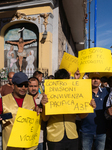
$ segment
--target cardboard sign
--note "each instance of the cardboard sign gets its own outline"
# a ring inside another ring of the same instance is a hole
[[[112,76],[112,73],[107,72],[103,72],[103,74],[101,71],[100,75],[101,77],[105,77],[104,76],[108,78]]]
[[[107,66],[106,69],[107,73],[106,73],[108,77],[112,76],[112,56],[111,59],[111,66]]]
[[[80,78],[78,79],[82,79],[83,78],[85,73],[80,73]]]
[[[92,99],[92,95],[91,80],[89,79],[77,79],[79,80],[73,79],[65,79],[59,80],[53,79],[55,80],[45,80],[45,94],[46,94],[48,98],[48,102],[45,106],[45,113],[46,115],[61,114],[65,114],[82,113],[88,113],[93,112],[93,108],[90,106],[90,102]],[[86,89],[85,87],[86,85]]]
[[[65,69],[70,73],[72,74],[70,75],[74,77],[74,73],[75,73],[78,67],[78,58],[65,52],[64,53],[60,66],[59,70],[60,69]]]
[[[108,68],[111,68],[111,51],[107,49],[98,47],[93,47],[95,48],[91,48],[79,51],[78,54],[79,68],[80,72],[109,72],[107,71],[111,72],[111,69]]]
[[[38,145],[39,138],[40,134],[40,114],[38,117],[37,114],[35,111],[32,111],[27,109],[19,108],[17,113],[13,127],[11,132],[7,146],[12,147],[24,148],[28,148]]]

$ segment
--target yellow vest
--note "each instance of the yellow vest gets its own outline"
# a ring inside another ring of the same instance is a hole
[[[2,133],[3,141],[3,150],[22,150],[22,148],[19,148],[7,147],[8,140],[11,132],[11,130],[13,126],[14,122],[18,109],[18,105],[16,101],[12,95],[13,94],[9,94],[7,95],[2,97],[3,113],[7,113],[11,112],[13,117],[12,119],[7,119],[9,120],[2,121],[3,127]],[[30,110],[34,110],[35,106],[34,100],[33,100],[32,96],[26,94],[26,95],[23,101],[22,108],[28,109]],[[34,148],[30,148],[27,150],[33,150],[36,148],[32,147]]]
[[[54,115],[50,116],[49,121],[48,119],[47,130],[47,140],[53,142],[58,142],[62,140],[64,136],[64,132],[66,131],[66,134],[69,139],[74,139],[78,138],[78,134],[77,134],[75,121],[76,115],[74,114],[68,114],[64,115]]]

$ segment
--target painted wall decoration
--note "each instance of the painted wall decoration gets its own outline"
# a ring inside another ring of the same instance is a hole
[[[37,59],[38,55],[37,51],[38,43],[37,36],[35,32],[23,26],[19,27],[15,26],[14,28],[9,28],[5,34],[4,39],[5,43],[4,44],[4,66],[10,70],[8,71],[12,71],[16,72],[21,71],[28,73],[32,73],[31,74],[35,71],[38,66],[37,65]]]

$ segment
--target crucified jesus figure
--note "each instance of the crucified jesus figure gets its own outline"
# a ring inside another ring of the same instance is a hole
[[[25,42],[24,42],[23,38],[19,38],[19,42],[7,41],[7,43],[17,45],[18,46],[18,50],[17,54],[19,59],[19,71],[22,71],[22,65],[23,57],[26,57],[26,51],[24,49],[24,45],[29,44],[37,41],[36,40],[36,39]]]

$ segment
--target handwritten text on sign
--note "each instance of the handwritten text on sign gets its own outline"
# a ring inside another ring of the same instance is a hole
[[[74,74],[76,71],[78,67],[78,58],[65,52],[64,54],[60,65],[60,69],[65,69],[72,74],[70,75],[73,76],[74,76]]]
[[[55,80],[56,79],[52,80],[45,80],[45,94],[46,94],[48,98],[48,102],[45,107],[45,113],[46,115],[59,114],[67,114],[78,113],[82,113],[93,112],[93,110],[91,106],[89,105],[92,98],[91,81],[90,79],[85,80],[83,79],[77,79],[79,80],[73,79],[69,80],[71,79]],[[85,87],[86,84],[86,89]]]
[[[107,49],[98,47],[93,47],[95,48],[91,48],[79,51],[78,54],[79,68],[80,72],[108,72],[108,68],[111,67],[111,51]]]
[[[8,143],[8,145],[6,146],[12,147],[16,147],[27,148],[32,147],[38,145],[39,138],[40,134],[40,116],[41,115],[37,116],[37,113],[33,111],[27,109],[19,108],[17,113],[15,121],[12,129]]]

